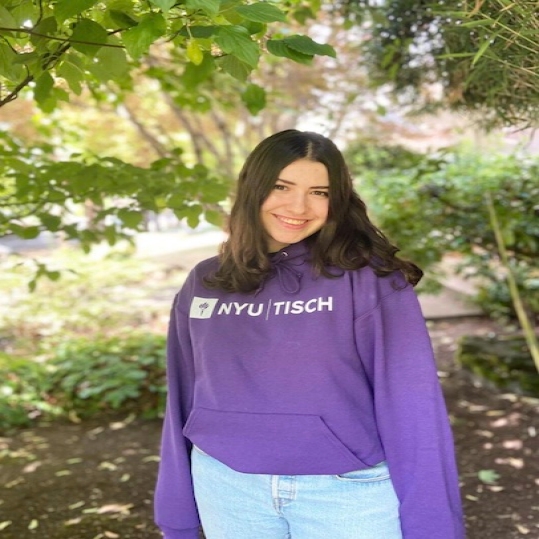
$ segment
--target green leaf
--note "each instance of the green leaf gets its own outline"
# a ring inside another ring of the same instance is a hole
[[[56,34],[58,29],[58,24],[54,17],[46,17],[39,22],[34,28],[35,34],[30,35],[30,40],[33,45],[38,49],[42,45],[47,46],[49,42],[49,38],[43,36]],[[41,34],[43,35],[36,35]]]
[[[5,27],[13,28],[17,28],[19,26],[18,25],[11,13],[5,7],[0,5],[0,26]]]
[[[109,16],[113,22],[123,28],[129,28],[137,25],[139,23],[135,19],[125,12],[118,10],[111,9],[109,12]]]
[[[164,12],[168,12],[174,5],[176,2],[176,0],[150,0],[151,3],[159,8]]]
[[[117,215],[126,227],[134,229],[138,227],[143,220],[143,216],[142,212],[134,211],[123,208],[119,210]]]
[[[14,54],[13,61],[14,63],[28,66],[37,62],[43,58],[35,52],[22,53],[16,54],[12,52]]]
[[[57,75],[65,79],[68,84],[69,88],[77,95],[81,95],[82,91],[82,87],[81,83],[83,82],[85,77],[84,72],[80,69],[78,65],[75,65],[66,59],[57,70]]]
[[[208,15],[212,17],[218,14],[220,6],[220,0],[187,0],[185,4],[186,8],[194,10],[202,10]]]
[[[303,54],[310,55],[321,55],[333,57],[336,57],[336,52],[330,45],[317,43],[309,37],[304,35],[295,35],[284,38],[283,40],[287,46]]]
[[[198,66],[202,63],[204,58],[204,54],[201,48],[198,43],[194,40],[190,40],[188,44],[186,49],[187,57],[189,61]]]
[[[253,68],[257,67],[260,53],[258,44],[251,39],[247,30],[240,26],[231,26],[229,27],[223,27],[219,29],[219,33],[215,40],[219,46],[225,53],[233,55]]]
[[[52,113],[56,107],[58,101],[69,102],[69,94],[64,90],[60,88],[53,87],[53,88],[48,98],[38,104],[41,110],[46,113]]]
[[[44,213],[39,215],[38,216],[44,227],[48,230],[54,232],[58,231],[61,224],[61,219],[59,216],[48,213]]]
[[[34,239],[39,235],[40,231],[39,226],[30,226],[24,227],[19,225],[11,224],[12,232],[23,239]]]
[[[495,35],[491,38],[486,38],[477,52],[474,57],[471,65],[474,66],[477,62],[483,55],[488,49],[491,45]]]
[[[11,9],[11,13],[14,18],[17,22],[17,25],[21,25],[27,21],[31,21],[35,23],[39,15],[40,14],[36,11],[32,0],[24,0],[20,2]]]
[[[138,59],[144,54],[148,52],[150,46],[160,37],[166,33],[166,22],[162,15],[158,13],[152,13],[147,15],[140,21],[138,25],[129,29],[122,34],[123,42],[129,55],[134,59]]]
[[[43,104],[50,96],[54,85],[54,81],[52,77],[48,72],[44,72],[36,81],[34,89],[34,97],[38,104]]]
[[[287,20],[286,14],[273,5],[266,2],[260,2],[252,4],[239,6],[234,10],[247,20],[262,23],[268,23],[278,21],[286,22]]]
[[[493,470],[489,469],[485,470],[480,470],[478,473],[478,478],[484,483],[491,484],[489,483],[494,483],[501,477],[498,473]]]
[[[309,65],[311,64],[313,59],[313,55],[309,55],[301,53],[291,48],[287,45],[283,39],[273,40],[268,40],[266,44],[268,52],[275,56],[288,58],[298,63]]]
[[[215,64],[214,59],[210,53],[204,53],[202,62],[198,65],[192,63],[188,63],[181,78],[187,90],[188,89],[193,89],[201,83],[208,79],[215,70]]]
[[[57,0],[54,10],[55,17],[59,22],[63,22],[69,18],[73,17],[92,7],[97,4],[98,0]]]
[[[200,218],[203,211],[202,207],[198,204],[193,204],[188,206],[184,206],[181,210],[176,210],[174,212],[179,219],[187,219],[187,223],[191,228],[195,228],[200,222]]]
[[[129,75],[129,66],[126,55],[124,50],[116,48],[102,48],[97,54],[95,59],[97,61],[89,65],[88,69],[93,73],[96,78],[103,82],[111,80],[119,80]]]
[[[306,6],[303,6],[293,12],[293,16],[295,20],[299,22],[302,26],[306,25],[308,19],[315,19],[316,17],[311,8]],[[345,29],[349,29],[354,25],[352,24],[347,28],[346,27],[347,24],[351,23],[351,21],[345,21],[343,25]]]
[[[245,90],[242,94],[242,100],[250,112],[254,115],[258,114],[266,105],[266,94],[265,90],[261,87],[255,84],[249,84]]]
[[[61,274],[59,271],[55,270],[46,270],[45,275],[52,281],[58,281],[61,275]]]
[[[103,44],[107,43],[108,37],[107,31],[97,23],[89,19],[82,19],[75,27],[72,36],[72,47],[76,50],[86,55],[91,57],[95,56]]]
[[[219,212],[215,210],[206,210],[205,213],[205,217],[208,222],[213,225],[218,227],[222,227],[224,223],[223,215]]]
[[[18,82],[22,70],[22,66],[18,64],[17,60],[20,60],[21,54],[17,55],[9,46],[1,42],[0,43],[0,77],[3,77],[14,82]]]
[[[226,57],[217,58],[215,61],[219,68],[226,72],[238,80],[242,81],[242,82],[246,81],[252,70],[251,66],[243,62],[234,56],[224,56]]]
[[[217,27],[213,25],[207,26],[184,26],[178,31],[178,35],[186,37],[201,38],[208,38],[214,35],[217,29]]]
[[[265,34],[268,25],[260,23],[246,20],[244,20],[241,24],[242,27],[246,28],[247,32],[248,30],[249,35],[259,34],[261,35]]]

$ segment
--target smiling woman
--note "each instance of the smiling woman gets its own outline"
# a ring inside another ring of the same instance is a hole
[[[397,248],[369,221],[365,205],[356,192],[342,155],[333,142],[316,133],[287,130],[263,140],[249,155],[239,177],[236,200],[230,218],[228,238],[218,255],[195,266],[173,303],[168,341],[168,397],[156,494],[156,520],[167,539],[197,539],[200,521],[207,539],[381,539],[463,539],[464,533],[452,437],[427,330],[413,287],[422,276],[419,267],[396,256]]]
[[[285,167],[281,172],[273,190],[261,206],[261,220],[267,234],[268,248],[269,252],[275,252],[289,245],[300,241],[319,231],[327,221],[329,206],[328,196],[329,180],[327,168],[321,163],[307,159],[300,159]]]

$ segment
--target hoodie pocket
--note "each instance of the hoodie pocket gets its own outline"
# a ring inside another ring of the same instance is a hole
[[[235,470],[247,473],[260,473],[286,475],[307,474],[339,474],[354,469],[367,468],[366,464],[350,451],[330,429],[320,416],[307,414],[272,414],[220,411],[203,408],[197,408],[192,411],[182,433],[196,446]]]

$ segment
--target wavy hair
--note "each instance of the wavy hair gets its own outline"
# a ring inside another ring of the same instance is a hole
[[[215,273],[204,278],[208,288],[219,288],[232,292],[251,292],[256,291],[272,270],[268,252],[267,236],[260,217],[261,206],[272,190],[282,170],[296,160],[307,159],[321,163],[327,168],[329,179],[329,209],[327,221],[320,230],[308,238],[311,250],[311,261],[316,274],[328,277],[337,277],[335,268],[352,271],[370,265],[378,276],[386,276],[397,270],[401,271],[408,282],[415,286],[424,274],[416,265],[397,256],[398,250],[369,219],[366,206],[354,189],[352,179],[342,154],[331,140],[317,133],[300,131],[291,129],[275,133],[258,144],[248,157],[239,175],[235,200],[230,214],[228,230],[230,238],[222,244],[219,256],[219,267]]]

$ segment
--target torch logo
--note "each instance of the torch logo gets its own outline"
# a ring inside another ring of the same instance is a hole
[[[190,318],[202,319],[206,319],[211,317],[217,303],[219,299],[215,298],[203,298],[195,296],[192,301],[190,311]]]

